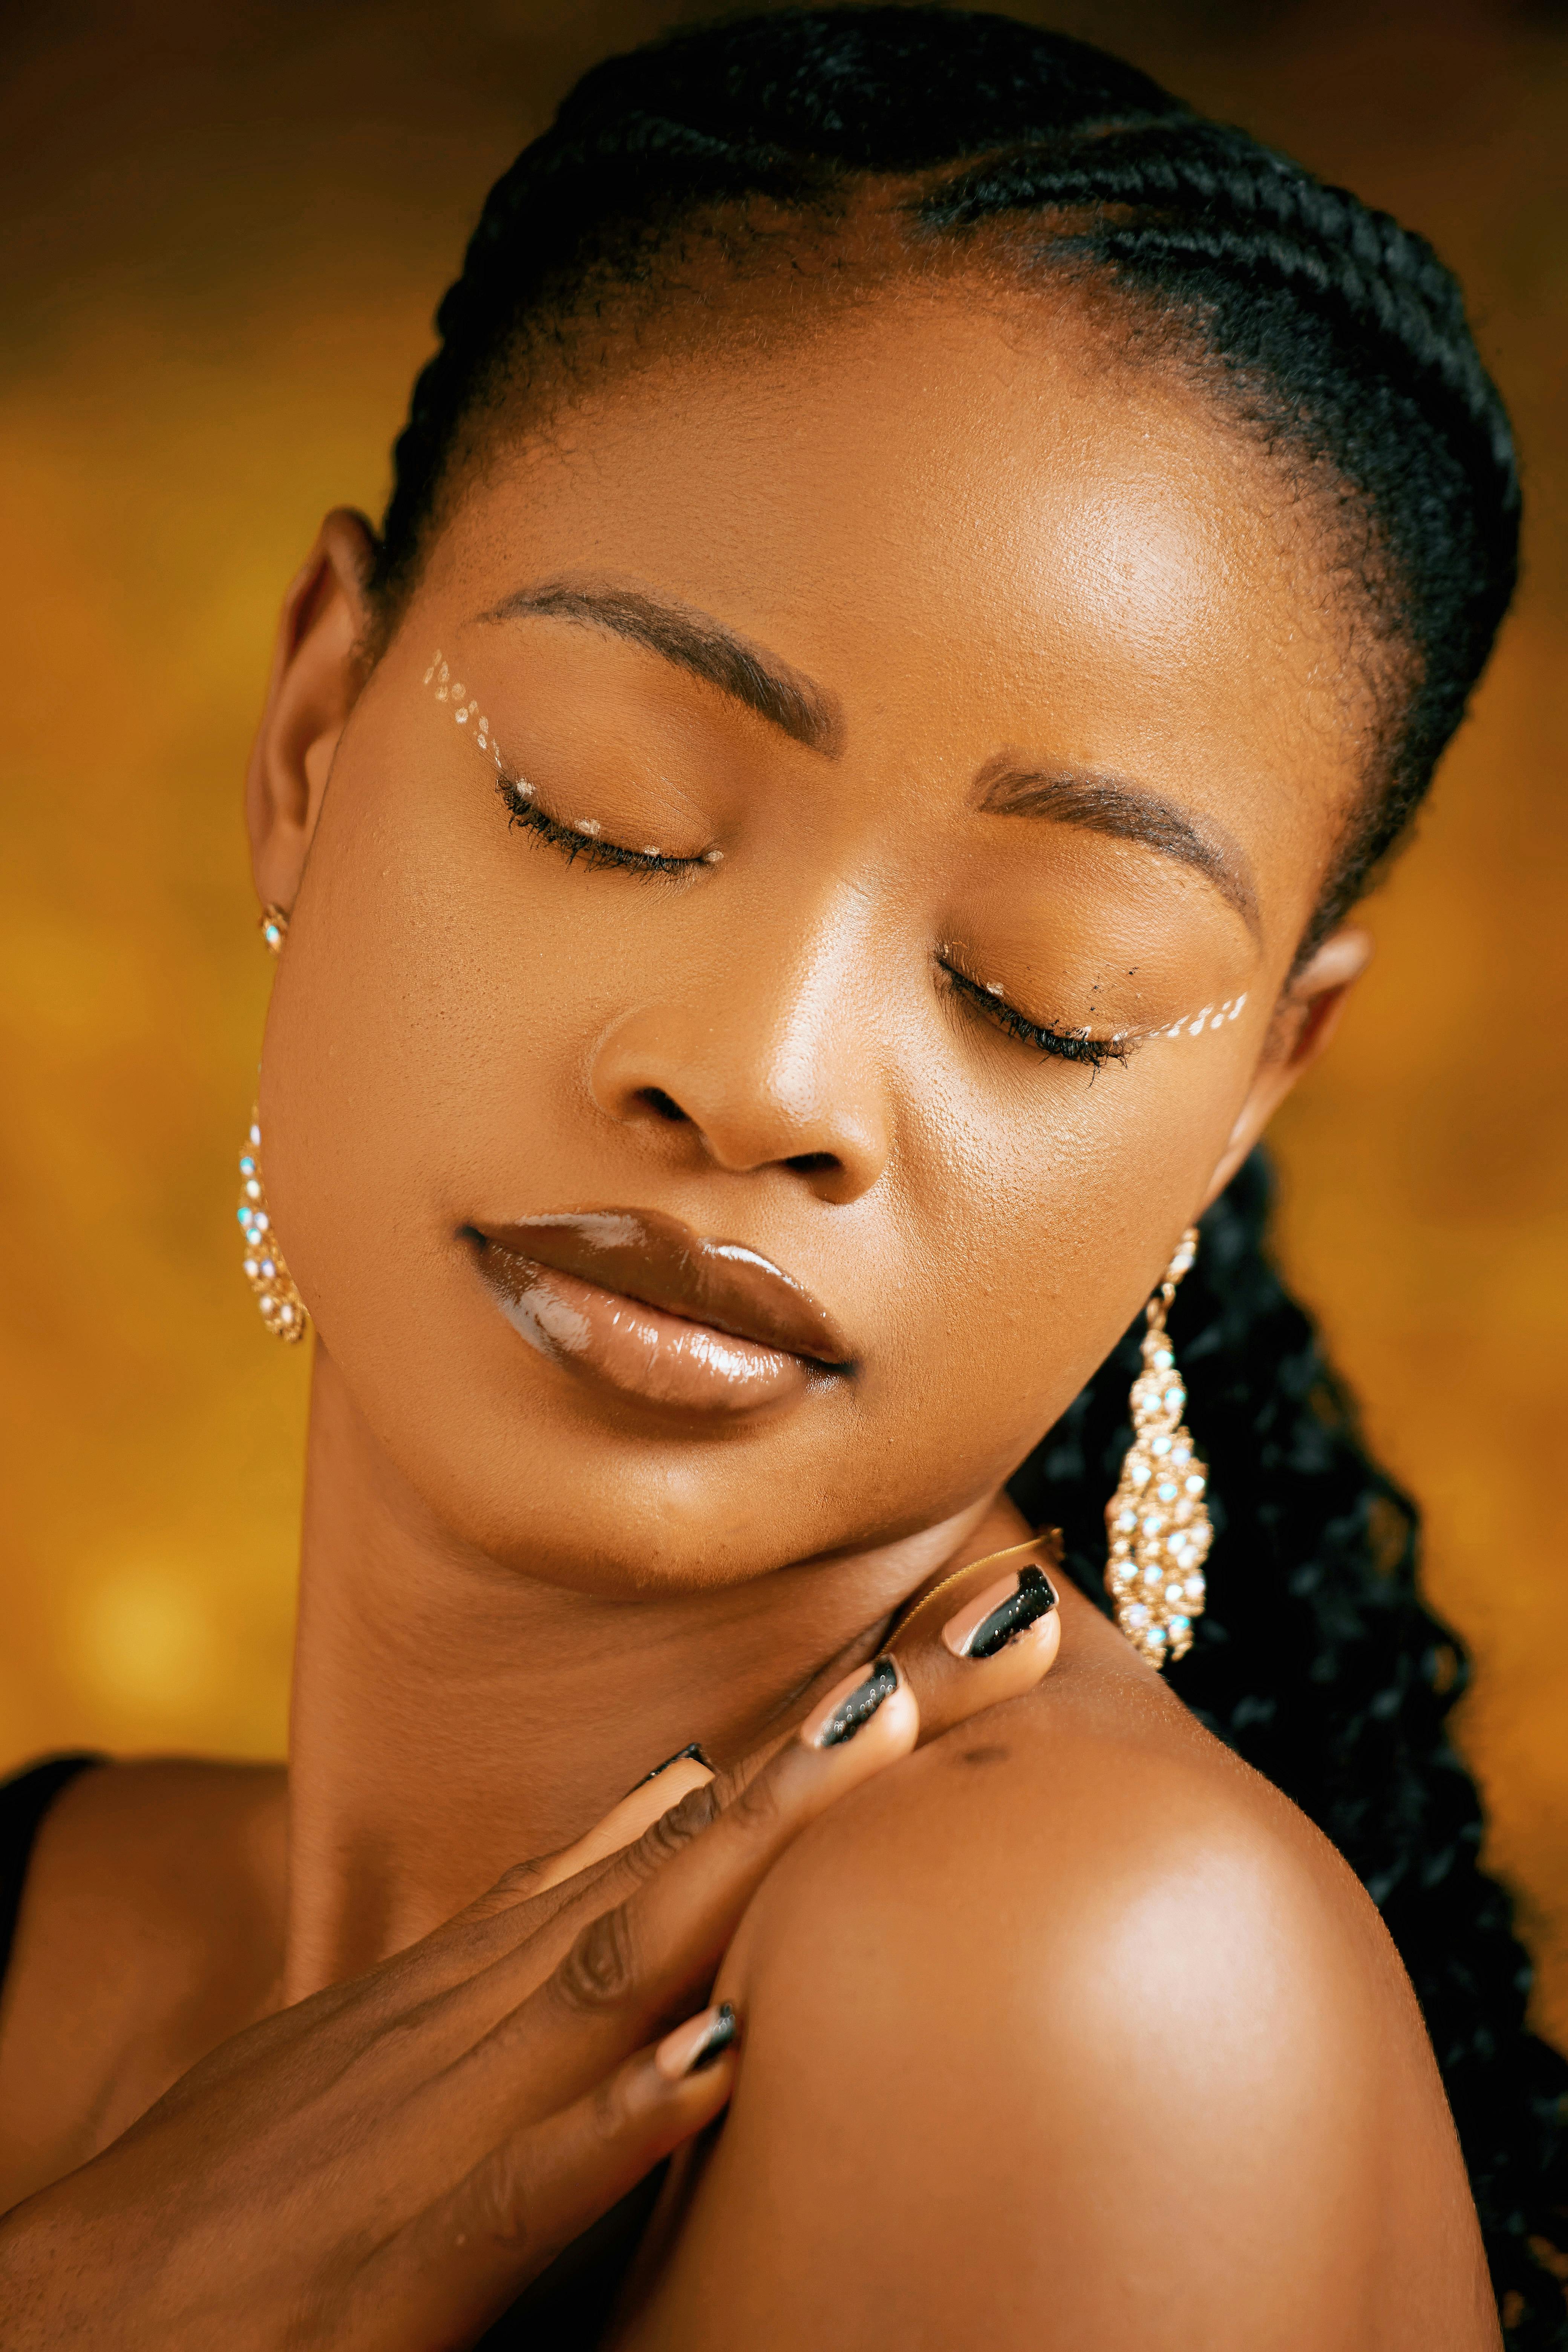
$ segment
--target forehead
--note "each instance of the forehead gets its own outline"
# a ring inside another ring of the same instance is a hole
[[[1285,477],[1181,372],[1139,357],[1135,337],[1067,285],[1027,295],[950,284],[878,289],[796,311],[771,288],[748,287],[667,345],[634,349],[614,368],[575,375],[542,420],[500,432],[470,472],[426,575],[430,591],[478,605],[525,576],[584,571],[644,583],[721,618],[827,686],[844,707],[848,741],[967,775],[1003,744],[1026,744],[1088,767],[1148,777],[1243,835],[1280,891],[1310,906],[1333,834],[1365,767],[1364,729],[1315,530]]]

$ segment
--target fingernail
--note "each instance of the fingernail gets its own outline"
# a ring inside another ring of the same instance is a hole
[[[657,2047],[654,2060],[658,2072],[668,2081],[679,2081],[711,2065],[737,2039],[738,2021],[731,2004],[725,2002],[705,2011],[673,2030]]]
[[[861,1680],[847,1677],[827,1697],[799,1734],[804,1744],[822,1749],[833,1748],[851,1740],[899,1686],[900,1670],[891,1656],[879,1656]]]
[[[646,1786],[677,1763],[685,1760],[695,1760],[710,1772],[714,1769],[700,1743],[693,1742],[680,1748],[644,1776],[634,1787]]]
[[[1028,1566],[989,1587],[964,1605],[942,1628],[942,1641],[955,1656],[982,1661],[992,1656],[1058,1606],[1058,1596],[1048,1577],[1038,1567]]]

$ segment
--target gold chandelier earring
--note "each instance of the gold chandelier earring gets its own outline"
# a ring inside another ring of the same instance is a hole
[[[241,1189],[237,1215],[243,1240],[242,1267],[267,1329],[285,1343],[296,1343],[305,1335],[309,1320],[307,1310],[289,1272],[272,1230],[260,1160],[261,1135],[258,1110],[253,1108],[247,1136],[238,1161]],[[274,957],[279,955],[288,930],[288,914],[270,904],[264,908],[258,922],[264,941]]]
[[[1205,1501],[1207,1472],[1182,1420],[1187,1395],[1165,1328],[1175,1289],[1194,1261],[1199,1237],[1196,1226],[1187,1229],[1146,1309],[1147,1328],[1142,1342],[1142,1368],[1130,1392],[1134,1436],[1106,1515],[1110,1547],[1105,1580],[1121,1629],[1139,1653],[1156,1668],[1182,1657],[1192,1644],[1194,1621],[1204,1610],[1207,1594],[1203,1568],[1214,1533]]]

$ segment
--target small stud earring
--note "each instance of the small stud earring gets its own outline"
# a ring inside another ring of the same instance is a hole
[[[279,957],[289,929],[289,917],[286,911],[269,903],[264,906],[258,919],[258,925],[264,943],[274,957]]]
[[[1196,1226],[1188,1229],[1146,1308],[1147,1328],[1142,1343],[1142,1368],[1131,1391],[1131,1407],[1134,1435],[1106,1515],[1110,1550],[1105,1578],[1120,1628],[1142,1656],[1157,1668],[1182,1657],[1191,1646],[1194,1622],[1207,1601],[1203,1566],[1214,1537],[1205,1500],[1207,1473],[1181,1419],[1187,1397],[1166,1330],[1166,1318],[1177,1286],[1194,1261],[1199,1237]]]

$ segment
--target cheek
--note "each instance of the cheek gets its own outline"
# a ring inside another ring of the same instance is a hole
[[[507,843],[504,816],[480,775],[470,799],[378,782],[375,791],[346,773],[328,792],[268,1013],[261,1109],[267,1174],[285,1251],[326,1332],[373,1311],[392,1265],[413,1283],[422,1264],[454,1253],[456,1229],[521,1148],[547,1163],[563,1101],[579,1064],[581,961],[559,935],[546,899],[520,890],[506,851],[526,866],[528,845]]]
[[[910,1205],[920,1275],[905,1297],[925,1335],[917,1381],[956,1437],[963,1423],[977,1446],[988,1429],[1016,1458],[1065,1410],[1143,1306],[1184,1228],[1194,1219],[1246,1092],[1254,1046],[1238,1024],[1216,1034],[1150,1042],[1122,1066],[1109,1063],[1094,1075],[1051,1069],[979,1094],[954,1085],[921,1108],[920,1142],[907,1160],[920,1197]]]

